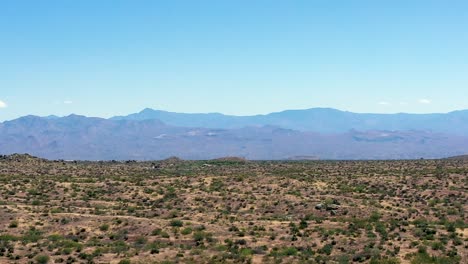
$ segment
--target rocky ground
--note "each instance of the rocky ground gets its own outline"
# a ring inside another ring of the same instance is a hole
[[[175,158],[154,162],[97,162],[49,161],[26,155],[0,156],[0,263],[262,263],[468,263],[468,220],[466,214],[468,206],[468,160],[368,161],[325,161],[253,162],[233,158],[210,161],[182,161]]]

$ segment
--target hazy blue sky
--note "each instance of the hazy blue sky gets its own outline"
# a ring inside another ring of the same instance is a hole
[[[218,112],[241,115],[263,113],[287,109],[330,107],[357,112],[443,112],[468,108],[468,1],[416,0],[361,1],[341,0],[266,1],[140,0],[38,1],[6,0],[0,2],[0,121],[28,114],[45,115],[65,115],[73,113],[104,117],[135,112],[147,107],[180,112]]]

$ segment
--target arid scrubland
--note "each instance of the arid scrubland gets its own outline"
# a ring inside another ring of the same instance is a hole
[[[245,161],[238,159],[227,159],[208,161],[182,161],[175,158],[156,162],[95,162],[49,161],[25,155],[0,156],[0,263],[360,263],[468,263],[468,220],[466,214],[468,207],[468,160],[360,161]]]

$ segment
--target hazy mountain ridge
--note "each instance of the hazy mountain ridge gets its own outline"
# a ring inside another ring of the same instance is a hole
[[[167,124],[178,126],[191,127],[222,128],[229,129],[260,125],[270,125],[302,131],[312,131],[324,133],[341,133],[346,132],[352,129],[364,131],[371,130],[426,130],[451,134],[468,135],[468,110],[456,111],[448,113],[424,114],[408,114],[404,113],[394,114],[367,114],[355,113],[328,108],[315,108],[303,110],[288,110],[265,115],[243,116],[237,116],[225,115],[218,113],[196,114],[187,114],[155,110],[147,108],[138,113],[125,116],[119,116],[111,118],[113,120],[140,120],[157,119]]]
[[[117,118],[107,119],[72,115],[65,117],[46,117],[28,116],[0,123],[0,154],[27,153],[41,157],[53,159],[114,160],[132,159],[141,160],[162,159],[172,156],[176,156],[186,159],[210,159],[229,156],[236,156],[248,159],[316,159],[395,159],[440,158],[460,155],[468,153],[468,133],[449,133],[437,132],[437,129],[405,130],[371,129],[360,130],[350,126],[345,132],[330,132],[326,130],[336,130],[340,125],[344,130],[345,124],[363,124],[350,117],[362,115],[327,109],[301,111],[288,111],[261,116],[243,117],[235,117],[218,114],[181,114],[158,111],[162,119],[174,116],[172,123],[190,121],[193,127],[178,126],[152,118],[153,110],[145,110],[143,115],[137,114],[127,118]],[[317,131],[309,131],[290,128],[299,122],[303,117],[303,129],[315,120]],[[232,117],[233,123],[232,128],[215,128],[195,126],[196,123],[228,125]],[[457,122],[466,118],[467,112],[462,111],[439,115],[460,116],[455,119],[448,119]],[[412,118],[419,117],[432,120],[432,115],[413,115]],[[333,116],[332,120],[326,120],[325,116]],[[391,118],[401,118],[401,114]]]

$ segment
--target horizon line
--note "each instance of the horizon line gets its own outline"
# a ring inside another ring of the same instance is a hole
[[[73,116],[79,116],[91,118],[111,119],[115,118],[124,117],[131,115],[139,114],[145,111],[157,111],[169,113],[182,114],[199,114],[203,115],[216,114],[225,116],[240,117],[244,117],[265,116],[273,114],[277,114],[286,112],[291,111],[297,111],[320,110],[330,110],[337,111],[345,113],[358,114],[383,115],[432,115],[441,114],[439,115],[448,114],[464,111],[468,111],[468,109],[462,109],[454,110],[446,112],[429,112],[425,113],[403,112],[380,113],[372,112],[357,112],[345,110],[340,109],[331,107],[316,107],[296,109],[286,109],[278,111],[268,112],[264,114],[254,114],[240,115],[230,114],[218,112],[181,112],[158,109],[153,108],[149,107],[146,107],[141,110],[137,112],[120,115],[115,115],[107,117],[90,115],[71,113],[67,115],[57,115],[53,114],[47,115],[40,115],[30,114],[17,117],[12,119],[4,120],[0,120],[0,123],[11,121],[26,117],[51,118],[63,118]]]

